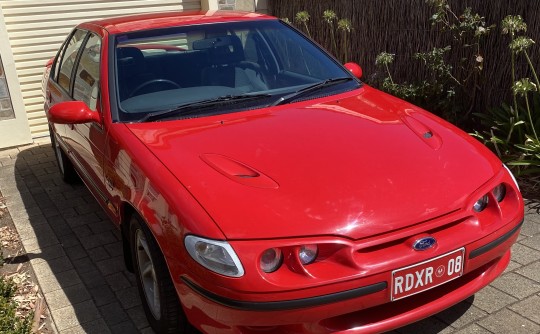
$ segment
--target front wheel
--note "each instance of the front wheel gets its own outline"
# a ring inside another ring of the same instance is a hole
[[[143,307],[150,325],[156,333],[188,333],[188,324],[182,309],[163,256],[157,244],[148,228],[139,216],[134,215],[131,219],[130,224],[130,242],[133,265],[135,272],[138,288],[142,299]]]

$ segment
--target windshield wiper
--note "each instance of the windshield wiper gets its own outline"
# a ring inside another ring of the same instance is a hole
[[[183,116],[198,113],[200,107],[207,107],[235,101],[242,101],[255,100],[270,97],[273,95],[267,94],[257,94],[249,95],[243,94],[245,95],[227,95],[205,100],[196,101],[180,105],[170,109],[149,113],[140,119],[139,122],[143,122],[152,121],[173,116]]]
[[[314,84],[301,89],[293,93],[283,96],[273,103],[272,102],[271,106],[275,106],[283,104],[294,100],[300,97],[305,94],[310,93],[329,86],[336,84],[353,80],[353,77],[340,77],[338,78],[331,78]]]

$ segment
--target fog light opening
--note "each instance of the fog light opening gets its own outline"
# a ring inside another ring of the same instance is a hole
[[[264,251],[261,257],[260,262],[260,267],[264,272],[269,273],[276,271],[281,265],[283,260],[283,256],[281,250],[277,248],[271,248]]]
[[[487,195],[484,195],[474,203],[473,208],[476,212],[479,212],[483,211],[486,207],[488,203],[489,199]]]

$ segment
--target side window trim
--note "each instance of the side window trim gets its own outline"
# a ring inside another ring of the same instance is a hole
[[[67,47],[67,42],[70,41],[74,34],[76,30],[75,28],[66,39],[65,39],[56,55],[55,60],[51,68],[52,77],[52,81],[56,82],[57,83],[58,78],[58,74],[56,71],[57,65],[61,65],[62,60],[66,49]]]
[[[101,47],[103,44],[103,38],[98,34],[92,31],[87,31],[87,34],[84,39],[82,43],[74,64],[74,70],[72,71],[71,86],[70,88],[71,92],[70,97],[75,100],[75,85],[77,81],[77,75],[79,71],[79,66],[83,55],[86,49],[87,45],[89,41],[92,37],[96,37],[99,41],[100,48],[99,55],[99,59],[98,63],[101,67],[102,58],[101,56],[102,52]],[[98,78],[97,83],[97,93],[95,111],[102,114],[101,97],[101,78]],[[91,108],[91,104],[87,106]]]
[[[89,32],[87,29],[75,28],[65,42],[65,47],[62,51],[62,56],[59,63],[60,67],[58,73],[58,78],[60,73],[60,72],[64,63],[64,59],[66,51],[68,48],[69,43],[75,34],[79,31],[85,33],[83,40],[79,48],[71,70],[69,92],[59,83],[57,78],[53,81],[58,84],[58,88],[65,92],[68,96],[72,97],[73,86],[74,70],[77,66],[80,55],[88,37]]]
[[[75,59],[71,73],[70,80],[70,85],[68,94],[72,99],[74,90],[76,74],[77,74],[77,69],[83,52],[86,46],[86,44],[90,36],[90,31],[83,29],[79,29],[86,32],[86,34],[80,46]]]

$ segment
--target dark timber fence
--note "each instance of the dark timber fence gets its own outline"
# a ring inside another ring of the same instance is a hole
[[[429,19],[435,11],[422,0],[269,0],[269,14],[282,18],[289,18],[299,29],[303,28],[293,20],[298,11],[308,11],[311,16],[308,25],[312,37],[330,50],[330,36],[327,25],[322,18],[323,11],[329,9],[335,11],[339,18],[350,19],[355,30],[350,34],[349,49],[349,59],[359,63],[364,71],[364,81],[375,82],[383,74],[380,68],[375,67],[375,58],[382,50],[397,55],[391,70],[395,82],[413,81],[426,73],[422,62],[412,59],[412,53],[430,51],[434,46],[441,47],[452,44],[448,33],[439,31],[437,27],[433,27]],[[455,14],[462,13],[465,7],[472,7],[473,11],[485,17],[487,25],[497,24],[482,45],[482,55],[485,61],[484,65],[483,80],[479,82],[480,94],[476,102],[476,111],[484,111],[488,108],[500,105],[504,101],[510,102],[511,73],[509,44],[510,40],[509,35],[501,35],[500,22],[506,15],[522,15],[528,27],[526,34],[538,43],[532,46],[530,53],[533,62],[540,71],[540,0],[478,0],[474,1],[450,0],[449,2]],[[453,47],[448,56],[450,63],[457,69],[458,62],[466,53],[462,50]],[[524,57],[518,57],[519,62],[517,79],[526,76],[530,77]],[[342,58],[343,50],[338,50],[338,58]]]

